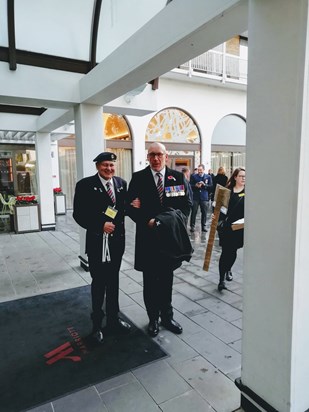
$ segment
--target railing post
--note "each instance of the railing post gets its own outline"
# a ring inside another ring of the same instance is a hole
[[[223,45],[222,58],[222,83],[225,83],[226,81],[226,44],[224,41]]]

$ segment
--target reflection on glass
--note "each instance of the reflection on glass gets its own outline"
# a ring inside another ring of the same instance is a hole
[[[146,141],[174,142],[189,143],[197,143],[200,141],[198,129],[191,117],[190,117],[184,112],[175,108],[168,108],[170,109],[165,109],[156,114],[149,122],[145,137]]]
[[[36,166],[36,155],[35,150],[25,150],[23,151],[19,151],[15,153],[16,171],[16,177],[17,195],[26,194],[37,194]]]
[[[123,116],[115,114],[111,114],[103,113],[103,120],[104,127],[103,134],[105,138],[106,139],[111,140],[109,139],[122,140],[131,140],[130,130],[129,129],[126,121]]]

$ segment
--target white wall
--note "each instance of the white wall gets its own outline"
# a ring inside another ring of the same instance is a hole
[[[225,116],[231,114],[237,114],[246,117],[246,91],[220,87],[216,87],[203,84],[197,84],[190,82],[160,78],[159,83],[158,98],[158,111],[168,107],[176,107],[189,113],[193,118],[200,130],[202,141],[202,154],[201,159],[207,170],[211,165],[211,142],[214,129],[219,121]],[[139,118],[128,116],[127,118],[132,128],[133,139],[139,142],[134,146],[136,151],[133,166],[133,171],[138,170],[144,167],[145,163],[140,164],[141,159],[145,159],[144,150],[145,131],[149,122],[155,113]],[[235,145],[240,143],[235,135],[225,144]]]

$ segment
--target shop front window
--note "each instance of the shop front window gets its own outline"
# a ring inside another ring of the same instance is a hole
[[[37,194],[36,166],[36,155],[35,150],[24,150],[22,151],[16,151],[15,154],[16,176],[16,195],[29,194]]]

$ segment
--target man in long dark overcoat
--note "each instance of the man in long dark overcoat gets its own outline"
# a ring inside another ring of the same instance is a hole
[[[172,296],[173,276],[174,265],[165,259],[160,250],[160,241],[157,236],[155,217],[169,208],[180,210],[184,216],[184,222],[189,213],[192,204],[188,192],[188,184],[183,174],[166,166],[168,157],[164,144],[154,143],[149,146],[147,158],[150,164],[145,169],[134,173],[128,189],[128,214],[136,224],[135,265],[135,269],[143,272],[143,287],[144,301],[149,319],[148,332],[150,336],[156,336],[159,331],[159,316],[161,320],[161,325],[176,334],[182,333],[182,327],[173,318]],[[137,199],[141,202],[139,208],[133,207],[132,202]]]
[[[91,288],[92,304],[92,310],[91,317],[93,325],[93,337],[98,343],[103,343],[102,321],[105,314],[103,310],[104,299],[106,294],[106,317],[107,331],[125,333],[129,331],[130,325],[119,317],[119,305],[118,301],[119,289],[119,272],[125,245],[125,229],[124,225],[125,203],[127,191],[127,182],[121,178],[114,176],[116,155],[109,152],[103,152],[94,159],[98,173],[92,176],[81,179],[76,185],[73,216],[76,222],[82,227],[86,229],[86,253],[88,257],[89,267],[92,280]]]

